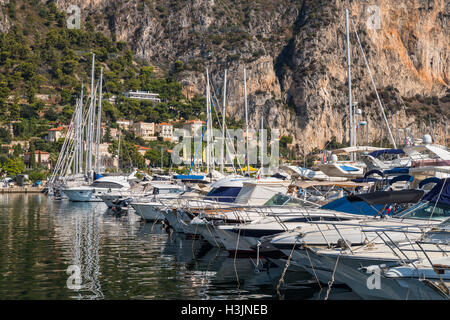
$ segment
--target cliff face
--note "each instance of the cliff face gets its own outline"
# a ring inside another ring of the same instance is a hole
[[[8,31],[10,27],[10,22],[7,15],[6,5],[8,5],[9,1],[10,0],[0,0],[0,32],[8,32]]]
[[[372,5],[365,1],[311,0],[249,1],[227,0],[188,0],[184,1],[144,0],[55,0],[62,11],[74,3],[80,6],[83,21],[90,22],[96,29],[110,34],[117,39],[130,42],[138,56],[161,68],[180,59],[184,64],[184,71],[175,74],[183,85],[185,94],[204,93],[205,83],[205,68],[209,67],[216,89],[221,84],[224,68],[229,71],[227,115],[242,119],[244,115],[243,100],[243,68],[247,69],[247,85],[251,125],[257,129],[262,116],[267,125],[281,129],[282,134],[291,134],[300,151],[321,147],[334,135],[338,141],[348,140],[347,121],[347,70],[345,24],[345,8],[349,9],[392,128],[408,129],[418,138],[424,133],[433,133],[438,143],[444,143],[444,123],[450,112],[450,27],[450,0],[379,0]],[[351,33],[351,43],[353,98],[363,113],[361,120],[369,121],[369,137],[360,129],[360,140],[379,140],[385,130],[380,130],[383,121],[355,34]],[[393,129],[395,135],[403,139],[402,131]],[[379,21],[375,14],[379,7]]]

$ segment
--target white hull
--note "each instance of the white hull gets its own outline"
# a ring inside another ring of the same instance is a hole
[[[335,163],[324,163],[326,164],[322,164],[318,165],[319,169],[325,174],[331,177],[355,178],[358,178],[363,177],[364,173],[363,169],[354,165],[342,163],[337,164]],[[345,168],[349,167],[347,168],[352,168],[355,170],[350,171],[343,169]]]
[[[131,203],[132,208],[135,210],[136,214],[140,216],[142,219],[151,221],[160,220],[164,220],[165,217],[161,210],[163,208],[162,207],[161,203],[154,203],[148,202],[150,203]]]
[[[88,188],[84,189],[78,188],[76,189],[63,189],[62,192],[67,196],[70,201],[79,202],[98,202],[102,201],[98,196],[108,191],[107,190],[106,188],[105,190],[99,189],[92,189]]]

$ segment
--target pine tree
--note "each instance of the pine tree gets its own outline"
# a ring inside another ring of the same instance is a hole
[[[36,167],[35,154],[35,147],[33,143],[30,144],[29,153],[29,167],[33,169]]]

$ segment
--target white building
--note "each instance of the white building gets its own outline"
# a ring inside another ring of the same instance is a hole
[[[110,134],[111,138],[115,139],[118,138],[119,133],[118,129],[109,127]],[[106,126],[102,126],[101,129],[101,137],[103,137],[105,136],[107,132],[107,128]]]
[[[199,120],[190,120],[185,123],[184,128],[187,130],[191,137],[195,136],[196,135],[201,135],[202,133],[202,128],[203,126],[206,122]]]
[[[131,120],[127,120],[121,119],[123,120],[117,120],[116,122],[119,126],[121,129],[125,130],[129,130],[133,124],[133,121]]]
[[[174,137],[173,136],[173,125],[172,125],[168,123],[160,123],[158,126],[159,135],[164,139],[162,140],[168,140],[173,141]]]
[[[151,93],[147,91],[130,91],[126,92],[123,92],[123,95],[128,98],[132,99],[145,100],[156,102],[161,102],[161,99],[158,98],[159,94],[153,93]]]
[[[60,126],[59,127],[50,129],[48,131],[47,138],[47,142],[54,142],[65,136],[63,132],[64,128],[65,127]]]
[[[139,122],[133,124],[133,130],[135,134],[145,140],[156,140],[155,133],[155,123]]]

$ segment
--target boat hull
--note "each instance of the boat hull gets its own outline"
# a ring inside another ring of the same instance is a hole
[[[131,203],[132,208],[134,209],[137,215],[138,215],[143,219],[147,221],[164,220],[165,217],[161,210],[161,204],[159,203]]]
[[[84,189],[63,189],[62,192],[67,196],[70,201],[79,202],[98,202],[103,201],[97,196],[99,195],[105,192],[106,192],[106,190]]]

